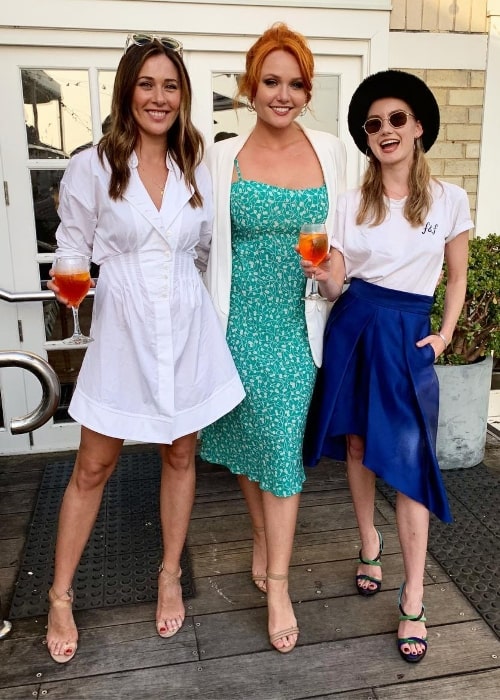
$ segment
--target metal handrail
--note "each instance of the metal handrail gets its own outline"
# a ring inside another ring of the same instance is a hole
[[[0,351],[0,367],[18,367],[28,370],[38,378],[42,387],[42,399],[38,406],[32,411],[24,416],[10,420],[10,430],[12,434],[20,434],[30,432],[44,425],[54,414],[59,404],[60,396],[60,383],[57,375],[52,367],[43,359],[37,355],[26,351]]]
[[[0,289],[0,300],[6,301],[11,303],[24,302],[40,301],[55,300],[54,292],[50,290],[46,290],[31,292],[11,292],[4,289]],[[89,297],[93,297],[95,293],[95,289],[91,288],[86,296]]]

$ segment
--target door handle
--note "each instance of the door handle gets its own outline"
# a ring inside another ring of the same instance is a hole
[[[24,416],[10,419],[10,430],[12,434],[21,434],[33,431],[45,424],[54,414],[59,404],[60,394],[60,383],[57,375],[51,366],[43,359],[36,354],[25,351],[0,351],[0,367],[17,367],[25,369],[35,375],[40,381],[42,388],[42,398],[39,404],[35,409]]]

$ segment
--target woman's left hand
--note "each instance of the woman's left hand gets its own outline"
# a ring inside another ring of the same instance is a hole
[[[331,255],[332,254],[328,253],[327,254],[322,262],[319,266],[315,266],[312,262],[308,261],[301,257],[300,258],[300,265],[305,276],[305,277],[310,278],[315,277],[318,282],[324,282],[328,281],[331,275],[330,265]],[[295,246],[295,250],[300,257],[300,252],[298,246]]]
[[[443,353],[446,347],[444,340],[437,334],[431,334],[420,340],[416,342],[416,346],[420,348],[424,347],[426,345],[430,344],[434,351],[436,359]]]

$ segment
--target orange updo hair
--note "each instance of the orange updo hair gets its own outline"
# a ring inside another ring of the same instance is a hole
[[[311,51],[304,36],[291,30],[285,23],[276,23],[266,30],[248,51],[246,57],[246,72],[240,76],[238,84],[238,93],[236,98],[245,97],[252,104],[256,94],[261,75],[263,62],[272,51],[282,50],[291,54],[298,62],[306,94],[307,104],[310,100],[312,92],[312,82],[314,71],[314,59]]]

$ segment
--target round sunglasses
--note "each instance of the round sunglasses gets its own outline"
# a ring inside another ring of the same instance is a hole
[[[152,34],[136,34],[134,33],[127,36],[124,52],[125,54],[131,46],[143,46],[157,41],[164,47],[173,51],[182,57],[183,53],[183,45],[177,40],[171,37]]]
[[[380,131],[384,122],[388,121],[393,128],[399,129],[405,126],[409,117],[417,118],[412,114],[403,110],[398,110],[391,113],[387,118],[373,117],[367,119],[363,125],[364,131],[369,135],[374,135]]]

